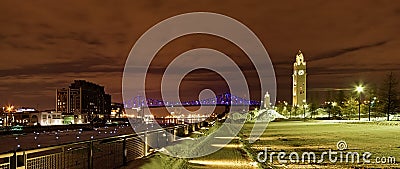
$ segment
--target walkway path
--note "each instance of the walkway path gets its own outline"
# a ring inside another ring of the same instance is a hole
[[[203,157],[188,159],[183,159],[171,157],[170,156],[159,153],[154,154],[146,158],[133,161],[127,166],[122,169],[139,168],[149,169],[160,168],[193,168],[197,169],[210,168],[223,168],[221,169],[234,168],[244,169],[251,168],[255,168],[257,167],[248,156],[246,152],[242,149],[242,144],[239,137],[227,137],[223,134],[218,136],[211,136],[214,141],[210,142],[203,142],[200,144],[193,144],[204,150],[201,146],[204,144],[210,145],[214,147],[221,148],[217,151],[213,153]],[[224,139],[230,139],[225,141],[231,140],[229,144],[226,145],[222,144],[217,144],[225,142]],[[196,133],[202,135],[201,131]],[[192,150],[196,152],[197,147]],[[203,130],[203,132],[212,132]],[[192,135],[193,138],[198,136]]]
[[[247,155],[246,152],[243,151],[241,147],[242,147],[238,138],[234,138],[231,143],[223,147],[223,148],[216,152],[207,156],[189,160],[189,166],[193,168],[243,168],[241,169],[248,168],[256,168],[256,166],[252,166],[252,162],[251,161]]]

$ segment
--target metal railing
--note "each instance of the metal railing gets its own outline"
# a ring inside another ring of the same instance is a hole
[[[153,151],[153,148],[159,148],[167,146],[175,140],[176,136],[183,136],[202,127],[201,123],[194,123],[192,124],[185,124],[172,127],[133,134],[91,140],[66,144],[37,149],[13,152],[13,153],[0,154],[0,169],[104,169],[116,168],[125,165],[130,161],[144,157]],[[167,135],[165,132],[172,133]]]

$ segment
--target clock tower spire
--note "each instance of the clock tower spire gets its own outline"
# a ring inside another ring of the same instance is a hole
[[[306,75],[307,77],[306,68],[306,62],[304,61],[304,57],[300,49],[296,55],[296,62],[294,63],[293,72],[292,79],[293,77],[293,101],[292,101],[294,108],[295,106],[299,107],[302,107],[306,102]]]

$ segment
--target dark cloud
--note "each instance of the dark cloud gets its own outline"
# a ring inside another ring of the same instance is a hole
[[[360,73],[366,73],[381,72],[386,73],[392,71],[400,71],[400,65],[394,65],[394,67],[391,63],[390,65],[382,65],[382,67],[356,67],[352,66],[339,68],[316,67],[313,67],[307,71],[312,72],[312,75],[326,75],[331,74],[336,75],[351,74],[349,75]]]
[[[50,74],[54,75],[68,73],[75,73],[96,72],[103,73],[118,72],[122,72],[123,69],[121,67],[117,67],[107,64],[110,60],[104,58],[98,57],[100,58],[83,58],[79,60],[72,61],[63,63],[58,63],[42,64],[26,66],[22,68],[13,69],[5,70],[0,70],[0,76],[4,77],[7,76],[14,76],[23,75],[28,76],[35,75]]]
[[[4,42],[8,45],[15,50],[21,50],[25,49],[30,50],[43,50],[44,48],[39,46],[35,46],[31,44],[31,45],[22,44],[15,42]]]
[[[105,42],[104,42],[96,37],[97,36],[87,32],[67,32],[69,33],[58,34],[44,33],[37,36],[38,43],[53,44],[54,44],[58,41],[63,41],[70,40],[75,41],[89,45],[98,46],[103,46]]]
[[[374,47],[378,47],[383,45],[387,43],[389,41],[382,41],[371,44],[363,45],[359,46],[346,48],[337,50],[336,51],[332,51],[315,56],[310,58],[308,61],[309,62],[325,59],[338,57],[342,56],[342,55],[350,52],[354,52],[354,51],[366,49]]]

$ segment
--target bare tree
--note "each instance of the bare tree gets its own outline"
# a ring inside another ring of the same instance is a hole
[[[396,77],[394,76],[393,72],[390,72],[386,77],[384,81],[383,85],[380,90],[380,96],[379,98],[381,102],[381,108],[383,112],[387,115],[387,120],[389,121],[390,114],[395,114],[397,111],[399,107],[398,87],[398,81]]]
[[[335,98],[335,102],[337,102],[337,105],[341,107],[343,107],[346,100],[346,95],[343,90],[341,90],[336,94]]]
[[[309,106],[310,113],[311,117],[312,120],[314,114],[314,117],[319,114],[318,113],[316,110],[318,109],[318,105],[316,103],[312,102],[311,102]]]

